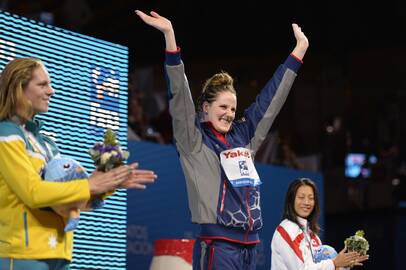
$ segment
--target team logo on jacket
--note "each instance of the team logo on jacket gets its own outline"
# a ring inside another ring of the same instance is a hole
[[[55,235],[51,234],[48,238],[48,244],[51,249],[55,249],[57,245],[57,240]]]
[[[239,161],[239,165],[240,171],[241,176],[248,176],[249,174],[248,166],[246,161]]]
[[[226,175],[231,184],[235,187],[248,186],[256,186],[261,184],[259,177],[254,165],[252,158],[251,151],[248,149],[239,147],[237,148],[229,149],[224,151],[220,153],[220,158],[221,164]]]

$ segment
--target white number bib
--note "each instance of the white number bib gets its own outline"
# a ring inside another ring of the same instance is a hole
[[[238,148],[230,149],[220,152],[220,161],[224,171],[227,177],[231,183],[233,187],[250,186],[256,186],[262,183],[260,180],[252,159],[251,150],[244,148],[240,147]]]

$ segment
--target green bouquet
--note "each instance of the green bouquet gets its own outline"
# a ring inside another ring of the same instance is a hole
[[[364,235],[364,231],[360,230],[358,230],[355,234],[355,235],[348,237],[344,242],[345,245],[350,252],[354,251],[359,253],[361,255],[366,255],[368,250],[369,250],[369,244],[367,240],[365,239]]]

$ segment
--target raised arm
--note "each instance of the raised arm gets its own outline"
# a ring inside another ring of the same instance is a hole
[[[309,45],[308,39],[302,31],[300,27],[296,24],[292,24],[292,26],[295,38],[296,38],[296,46],[292,52],[292,54],[298,58],[298,59],[302,60],[304,56]]]
[[[250,148],[255,152],[258,150],[272,125],[280,110],[285,102],[302,63],[302,60],[306,52],[309,45],[308,39],[297,24],[292,24],[293,33],[296,39],[296,45],[291,53],[282,65],[280,65],[271,78],[256,98],[255,102],[245,110],[244,117],[247,120],[236,125],[240,130],[242,134],[246,134],[246,143],[251,145]]]
[[[163,33],[165,38],[166,46],[166,50],[169,51],[176,51],[177,49],[176,41],[175,37],[174,30],[170,21],[166,18],[161,16],[157,13],[153,11],[150,12],[150,16],[141,11],[137,10],[134,12],[147,24],[157,29]]]
[[[136,14],[147,24],[159,30],[164,34],[166,44],[165,65],[169,94],[169,110],[171,115],[173,128],[173,133],[176,143],[177,149],[181,152],[188,153],[201,150],[202,137],[196,124],[196,116],[195,107],[185,73],[183,63],[181,59],[180,49],[177,46],[174,31],[171,22],[166,18],[161,16],[155,12],[152,12],[148,15],[136,9]]]

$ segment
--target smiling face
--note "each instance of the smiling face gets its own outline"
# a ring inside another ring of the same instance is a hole
[[[312,212],[314,208],[315,204],[315,199],[314,192],[312,187],[307,185],[301,185],[297,190],[294,203],[294,209],[296,213],[296,215],[306,219]]]
[[[233,121],[235,117],[237,103],[237,99],[235,94],[229,91],[224,91],[219,93],[214,101],[210,103],[204,101],[203,107],[204,117],[204,121],[208,121],[212,123],[213,127],[219,132],[223,134],[227,133],[230,129]]]
[[[48,110],[50,99],[54,92],[51,86],[51,83],[49,75],[46,69],[43,65],[41,65],[33,70],[32,78],[23,89],[24,96],[31,102],[32,109],[33,113],[32,117],[38,113],[47,112]]]

